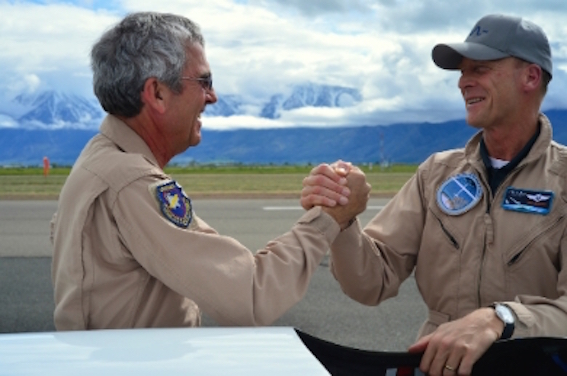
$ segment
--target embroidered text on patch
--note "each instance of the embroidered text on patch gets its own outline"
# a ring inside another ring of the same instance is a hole
[[[460,174],[449,178],[443,183],[437,192],[437,203],[441,210],[450,215],[459,215],[469,210],[479,202],[483,192],[482,187],[476,175],[468,173],[470,174]]]
[[[503,199],[502,206],[505,210],[546,215],[550,212],[552,205],[554,194],[552,191],[540,191],[520,189],[521,188],[508,187]]]
[[[168,182],[157,186],[155,192],[158,200],[160,204],[160,208],[164,216],[175,225],[182,228],[187,228],[192,220],[192,211],[191,202],[177,182],[173,181]]]

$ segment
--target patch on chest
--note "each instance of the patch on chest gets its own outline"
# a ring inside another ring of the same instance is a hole
[[[502,204],[502,208],[506,210],[527,213],[546,215],[550,212],[552,205],[554,194],[552,191],[541,191],[529,190],[511,187],[508,187],[504,196]]]
[[[449,178],[441,185],[437,192],[437,203],[440,209],[447,214],[454,216],[462,214],[474,207],[481,199],[483,192],[482,186],[479,181],[476,175],[469,173],[455,175]]]
[[[186,228],[190,225],[193,218],[193,212],[191,202],[179,184],[172,180],[167,182],[159,184],[154,187],[155,196],[160,206],[160,209],[165,218],[167,219],[175,225],[182,228]]]

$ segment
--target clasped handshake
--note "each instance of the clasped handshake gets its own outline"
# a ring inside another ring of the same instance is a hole
[[[331,164],[321,164],[311,170],[310,174],[303,181],[303,187],[300,201],[303,208],[308,210],[315,206],[321,206],[324,211],[333,217],[343,230],[349,226],[359,213],[365,212],[370,193],[371,186],[366,180],[364,172],[350,163],[339,160]]]

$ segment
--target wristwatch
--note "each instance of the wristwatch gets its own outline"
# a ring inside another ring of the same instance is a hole
[[[507,339],[511,338],[515,328],[515,318],[514,314],[511,309],[507,305],[496,303],[489,306],[495,310],[496,315],[504,324],[504,328],[501,335],[500,339]]]

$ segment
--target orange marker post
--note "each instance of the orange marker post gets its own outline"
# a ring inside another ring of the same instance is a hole
[[[50,166],[49,162],[49,159],[47,157],[43,157],[43,173],[46,178],[49,173]]]

